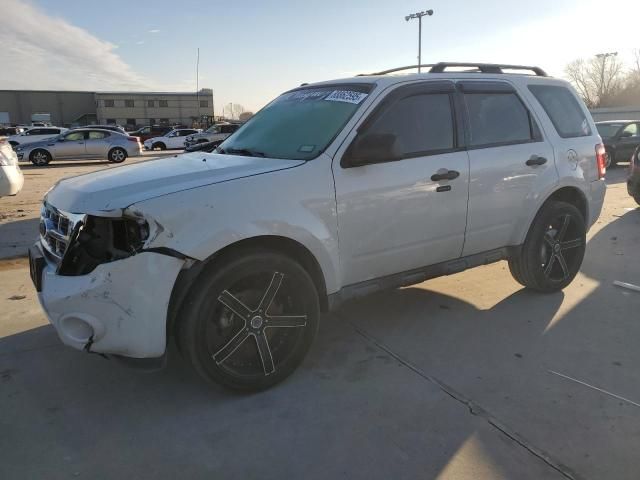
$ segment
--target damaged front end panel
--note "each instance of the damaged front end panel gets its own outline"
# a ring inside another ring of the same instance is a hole
[[[149,225],[143,219],[102,217],[87,215],[84,220],[71,235],[70,242],[59,266],[58,274],[71,276],[78,275],[85,275],[93,271],[98,265],[124,259],[142,251],[146,240],[149,238]]]
[[[192,260],[177,252],[159,245],[150,246],[163,228],[154,220],[147,221],[142,215],[125,211],[107,211],[96,214],[73,214],[64,212],[45,202],[41,217],[39,250],[46,260],[41,271],[35,272],[39,279],[38,297],[49,319],[66,345],[89,352],[136,358],[160,358],[166,351],[166,324],[169,301],[178,273]]]

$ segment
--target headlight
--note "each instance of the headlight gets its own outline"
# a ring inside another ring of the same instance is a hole
[[[190,141],[193,140],[193,136],[187,136],[186,139],[186,141]]]

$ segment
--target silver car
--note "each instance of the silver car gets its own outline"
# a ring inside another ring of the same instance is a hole
[[[102,129],[86,128],[82,129],[75,129],[45,140],[18,146],[16,150],[19,161],[31,161],[34,165],[41,166],[47,165],[51,160],[68,159],[76,160],[85,159],[106,159],[114,163],[121,163],[128,157],[139,156],[142,152],[142,147],[138,138],[115,132]]]

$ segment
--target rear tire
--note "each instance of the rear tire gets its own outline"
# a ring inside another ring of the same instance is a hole
[[[125,161],[127,157],[128,156],[126,150],[123,149],[123,148],[118,147],[111,149],[108,153],[108,160],[113,163],[121,163]]]
[[[45,166],[49,164],[52,159],[51,154],[47,151],[43,149],[37,149],[30,153],[30,160],[34,165],[39,166]]]
[[[536,216],[525,241],[519,254],[509,259],[509,267],[513,277],[519,283],[528,288],[546,293],[555,292],[561,290],[571,283],[579,271],[584,256],[586,245],[586,227],[584,219],[580,211],[573,205],[558,201],[548,201],[540,210]]]
[[[296,369],[305,357],[317,332],[319,315],[319,298],[311,277],[297,262],[279,253],[255,250],[206,266],[186,299],[180,313],[177,338],[180,351],[202,377],[230,389],[247,392],[264,390],[282,381]]]

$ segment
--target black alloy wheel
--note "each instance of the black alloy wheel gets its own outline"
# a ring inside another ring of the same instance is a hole
[[[318,296],[313,282],[306,271],[294,261],[278,253],[262,252],[242,256],[212,270],[190,295],[185,310],[185,316],[179,334],[180,350],[188,357],[197,371],[204,377],[231,389],[246,391],[257,391],[273,386],[291,374],[303,360],[317,332],[319,311]]]

